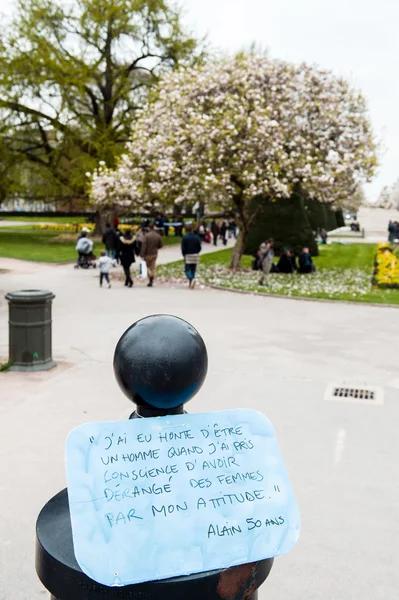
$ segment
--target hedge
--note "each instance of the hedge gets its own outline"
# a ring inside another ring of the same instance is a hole
[[[249,233],[244,252],[253,255],[257,250],[260,244],[268,238],[273,238],[275,243],[275,247],[277,254],[285,247],[292,249],[294,252],[299,253],[303,247],[309,247],[311,254],[318,255],[318,248],[304,206],[304,201],[300,191],[295,191],[289,199],[280,199],[273,202],[262,196],[258,196],[253,199],[250,210],[255,210],[261,202],[263,206]]]

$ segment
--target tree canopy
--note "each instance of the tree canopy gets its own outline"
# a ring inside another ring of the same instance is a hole
[[[249,209],[253,197],[260,195],[268,202],[291,195],[299,186],[311,196],[328,203],[341,204],[361,181],[372,177],[376,163],[376,152],[364,98],[344,80],[336,77],[330,72],[303,64],[299,66],[263,57],[241,55],[236,57],[172,73],[161,80],[157,96],[141,111],[126,149],[115,171],[102,164],[92,178],[92,197],[99,203],[118,198],[136,205],[143,202],[192,202],[203,200],[235,213],[239,222],[241,232],[234,261],[238,265],[248,231],[257,214]]]
[[[102,159],[110,166],[115,166],[116,160],[128,139],[138,108],[147,98],[148,90],[160,77],[178,65],[195,63],[202,56],[196,40],[181,27],[180,13],[164,0],[75,0],[68,2],[49,0],[20,0],[13,21],[0,32],[0,115],[3,123],[7,124],[8,135],[2,139],[7,143],[9,153],[33,164],[56,183],[61,193],[83,197],[87,191],[85,172],[94,169]]]

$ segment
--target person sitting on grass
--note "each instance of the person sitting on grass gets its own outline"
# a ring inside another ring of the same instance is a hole
[[[312,273],[316,271],[316,269],[313,263],[310,253],[309,248],[305,247],[299,256],[299,267],[298,272],[301,274],[307,274]]]
[[[277,264],[277,272],[286,274],[290,274],[294,273],[297,269],[296,261],[295,256],[290,249],[284,249],[281,255]]]

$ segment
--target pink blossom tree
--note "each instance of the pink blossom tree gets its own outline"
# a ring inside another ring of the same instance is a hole
[[[373,175],[376,164],[376,150],[364,98],[344,80],[336,77],[330,72],[303,64],[298,66],[282,61],[262,57],[240,56],[172,73],[161,81],[157,94],[143,109],[133,129],[131,138],[116,170],[110,172],[103,164],[92,177],[92,197],[95,204],[109,197],[130,201],[133,207],[156,200],[162,203],[193,203],[199,200],[226,212],[235,212],[240,232],[232,259],[231,268],[239,267],[249,230],[264,202],[276,201],[280,198],[288,197],[299,187],[318,200],[339,206],[344,204],[346,199],[361,182],[369,180]],[[263,197],[256,210],[250,210],[254,196]]]

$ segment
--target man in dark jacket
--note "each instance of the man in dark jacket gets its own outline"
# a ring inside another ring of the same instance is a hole
[[[150,223],[148,226],[148,233],[144,237],[142,244],[141,253],[141,257],[145,260],[147,267],[147,271],[149,280],[148,287],[152,287],[155,276],[156,262],[158,251],[163,245],[161,236],[154,230],[154,224]]]
[[[111,227],[110,223],[107,222],[105,231],[102,238],[102,241],[105,246],[107,256],[111,257],[115,259],[117,255],[117,250],[118,241],[117,236],[115,232]]]
[[[185,228],[187,233],[183,237],[181,245],[182,252],[185,264],[185,273],[189,282],[189,286],[192,290],[195,286],[196,281],[195,279],[197,266],[199,262],[199,254],[201,251],[201,242],[199,236],[193,233],[193,227],[191,224],[187,224]]]

